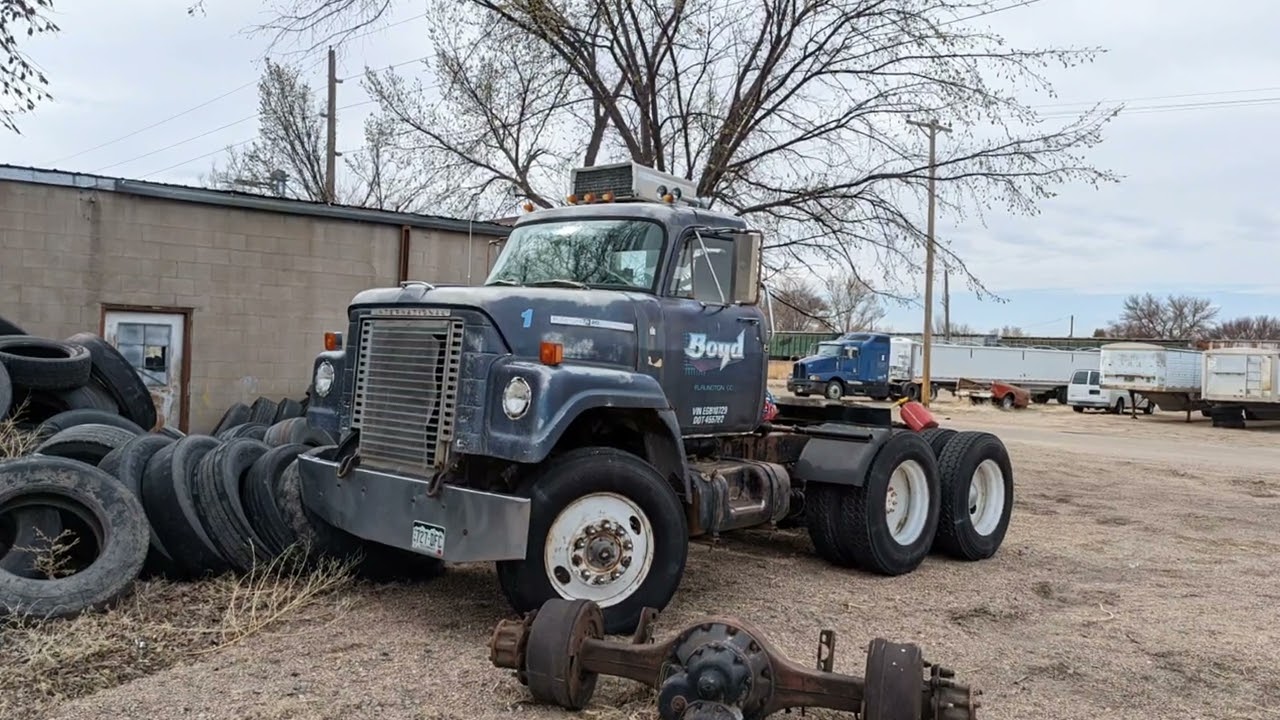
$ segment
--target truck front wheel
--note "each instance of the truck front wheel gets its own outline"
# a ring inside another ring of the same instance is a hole
[[[496,563],[500,585],[511,606],[520,613],[535,610],[550,598],[590,599],[602,607],[607,634],[633,632],[645,606],[661,611],[674,595],[686,566],[688,535],[684,507],[656,469],[637,456],[610,448],[576,449],[549,461],[521,490],[531,500],[527,558]]]
[[[825,385],[824,396],[830,400],[840,400],[844,394],[844,387],[841,381],[837,380],[831,380]]]

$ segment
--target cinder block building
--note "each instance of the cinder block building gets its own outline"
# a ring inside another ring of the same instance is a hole
[[[85,330],[101,334],[128,356],[150,387],[164,421],[190,432],[208,432],[230,404],[259,397],[301,397],[308,383],[312,357],[322,349],[323,331],[345,327],[345,307],[354,294],[368,287],[392,285],[408,279],[480,285],[511,228],[502,224],[364,209],[66,172],[0,165],[0,313],[33,334],[60,339]]]

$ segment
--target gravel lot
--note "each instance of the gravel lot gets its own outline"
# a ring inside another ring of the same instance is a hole
[[[1271,676],[1280,659],[1277,564],[1280,547],[1280,429],[1218,430],[1198,415],[1187,425],[1179,413],[1130,418],[1072,412],[1053,404],[1010,413],[943,402],[934,407],[951,427],[997,431],[1012,451],[1017,487],[1014,519],[1002,551],[993,560],[968,565],[932,557],[910,576],[890,579],[834,569],[814,558],[804,532],[753,532],[728,536],[718,547],[694,545],[683,587],[657,627],[658,637],[706,613],[738,614],[761,627],[792,656],[808,663],[822,627],[837,630],[837,670],[862,673],[861,645],[876,635],[922,644],[927,657],[957,669],[960,679],[985,689],[984,719],[1280,718],[1280,680]],[[429,586],[361,588],[342,621],[313,627],[295,625],[117,688],[62,705],[55,717],[70,719],[137,717],[210,719],[566,717],[560,711],[530,706],[515,678],[488,665],[486,643],[494,623],[508,613],[489,567],[459,567]],[[655,718],[647,690],[616,679],[601,683],[587,718]]]

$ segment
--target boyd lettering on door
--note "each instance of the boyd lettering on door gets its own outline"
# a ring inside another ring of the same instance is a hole
[[[745,331],[739,333],[736,339],[732,341],[718,341],[709,339],[705,333],[689,333],[685,354],[693,366],[702,372],[717,368],[722,370],[730,364],[745,359]]]

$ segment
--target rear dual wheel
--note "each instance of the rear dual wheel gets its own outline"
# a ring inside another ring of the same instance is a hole
[[[1009,524],[1013,502],[1013,474],[1007,450],[998,437],[986,432],[960,432],[951,438],[939,454],[938,467],[940,473],[942,501],[934,549],[957,559],[975,561],[992,557],[1002,543]]]
[[[933,543],[939,515],[940,489],[938,466],[929,442],[917,432],[899,432],[893,434],[877,454],[862,484],[857,486],[813,483],[806,488],[807,523],[811,538],[820,556],[838,565],[857,568],[885,575],[901,575],[912,571],[920,565]]]

